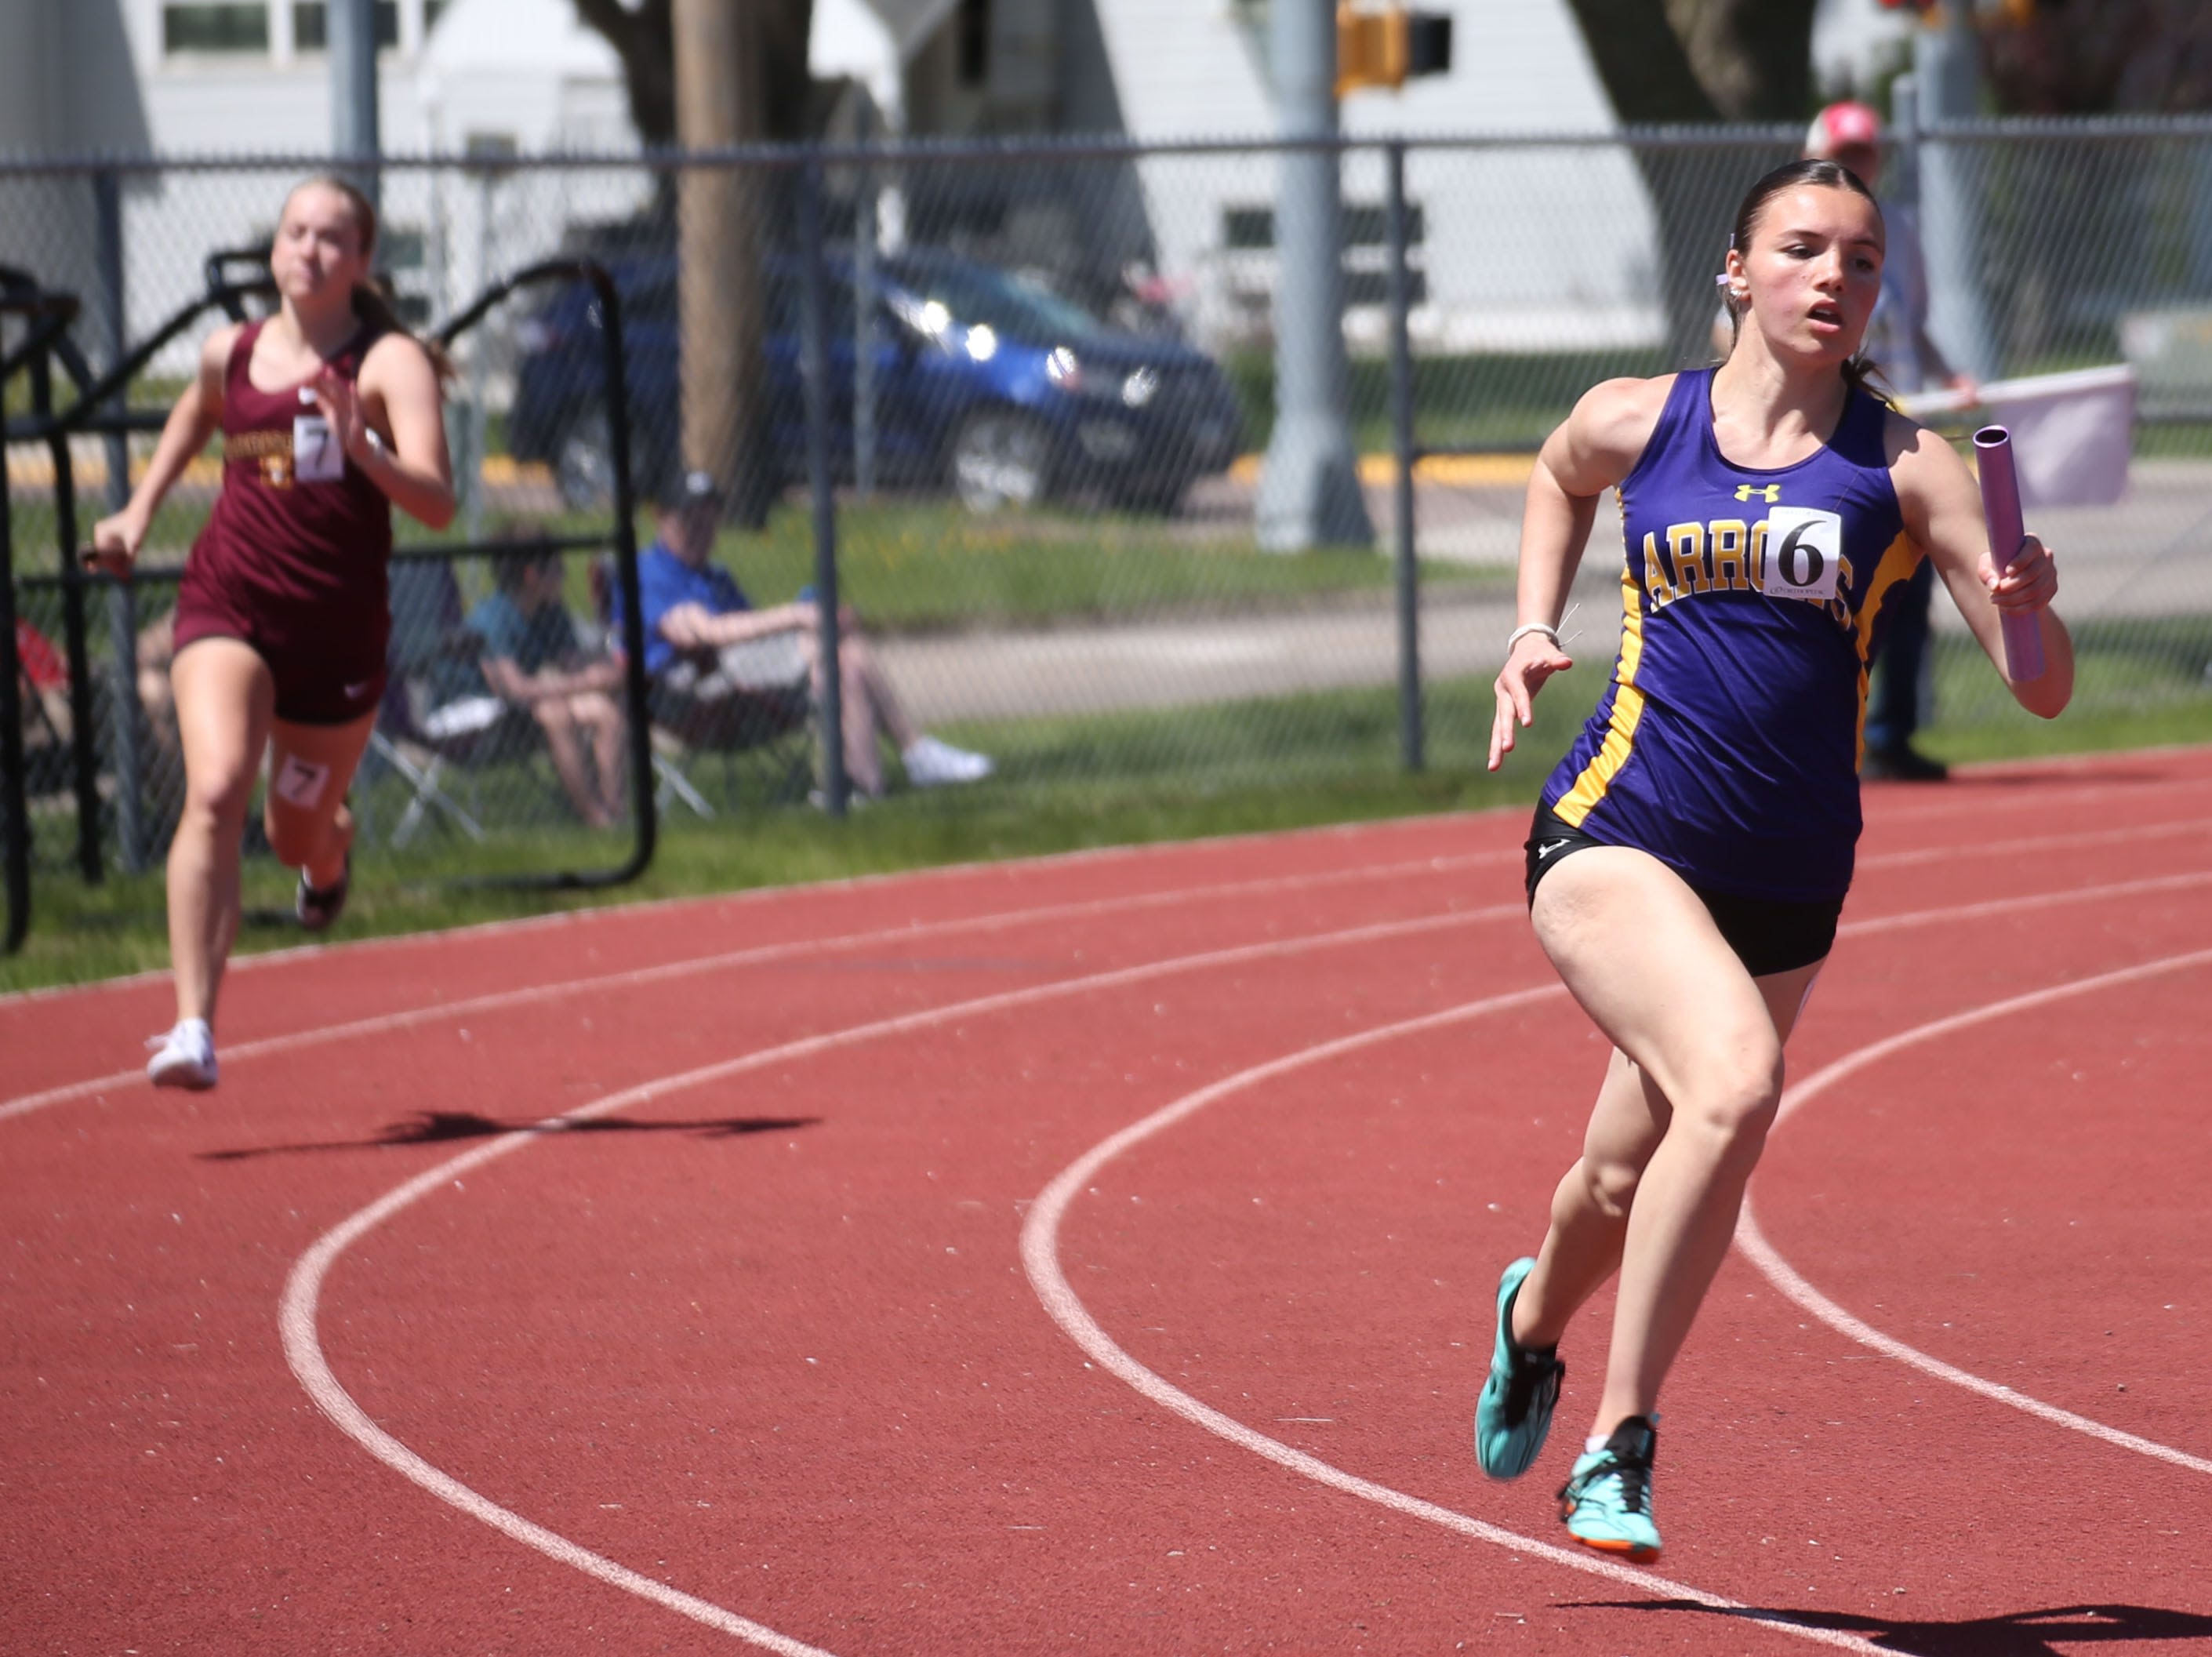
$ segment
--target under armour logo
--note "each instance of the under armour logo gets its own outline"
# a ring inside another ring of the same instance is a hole
[[[1781,490],[1779,485],[1753,485],[1746,484],[1738,485],[1735,491],[1735,498],[1739,502],[1748,502],[1757,494],[1768,504],[1778,503]]]

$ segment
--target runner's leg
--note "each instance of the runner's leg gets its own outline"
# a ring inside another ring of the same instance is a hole
[[[171,666],[172,691],[185,771],[185,798],[167,861],[168,927],[179,1021],[198,1018],[212,1022],[223,969],[240,923],[240,842],[273,717],[275,683],[267,664],[250,646],[234,637],[210,637],[195,640],[177,654]]]
[[[1618,1071],[1610,1068],[1590,1129],[1597,1165],[1569,1175],[1555,1201],[1551,1271],[1522,1327],[1535,1344],[1563,1325],[1576,1292],[1586,1296],[1604,1276],[1600,1268],[1617,1246],[1620,1281],[1606,1380],[1595,1427],[1606,1433],[1626,1416],[1654,1413],[1660,1384],[1680,1347],[1733,1235],[1743,1191],[1781,1095],[1783,1040],[1819,964],[1755,981],[1729,947],[1696,894],[1673,872],[1640,850],[1600,846],[1566,858],[1539,886],[1533,916],[1539,937],[1571,992],[1625,1058]]]

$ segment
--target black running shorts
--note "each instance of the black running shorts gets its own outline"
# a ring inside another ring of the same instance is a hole
[[[1762,977],[1809,966],[1824,959],[1832,947],[1844,899],[1808,902],[1741,896],[1688,882],[1725,940],[1753,977]],[[1550,869],[1577,851],[1605,844],[1561,821],[1548,808],[1539,806],[1526,846],[1526,894],[1532,907],[1539,882]]]

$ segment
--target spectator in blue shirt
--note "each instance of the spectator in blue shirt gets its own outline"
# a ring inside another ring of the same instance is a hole
[[[728,746],[757,740],[802,721],[820,686],[819,612],[810,600],[757,611],[729,572],[710,562],[722,500],[710,476],[693,471],[660,501],[657,541],[639,556],[639,572],[647,673],[653,679],[655,719],[687,740],[706,746]],[[979,780],[994,770],[988,757],[955,747],[919,729],[892,690],[876,655],[849,612],[840,612],[839,656],[845,771],[856,791],[880,796],[885,785],[878,738],[887,735],[899,749],[908,783],[923,788]]]
[[[618,662],[584,650],[573,618],[562,601],[564,570],[558,554],[549,551],[503,552],[492,561],[495,589],[471,611],[466,626],[483,642],[479,663],[485,684],[501,701],[528,711],[543,732],[562,785],[579,815],[591,826],[605,827],[622,815],[626,722],[614,694],[622,679]]]

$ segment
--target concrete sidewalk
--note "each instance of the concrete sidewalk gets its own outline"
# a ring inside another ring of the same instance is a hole
[[[921,722],[1174,708],[1334,688],[1395,685],[1399,670],[1395,600],[1389,593],[1367,590],[1323,605],[1249,615],[880,638],[876,646],[894,684]],[[1423,593],[1419,644],[1425,679],[1494,675],[1516,616],[1511,594],[1492,587],[1479,594],[1439,582]],[[1617,649],[1621,620],[1618,528],[1600,526],[1573,588],[1578,608],[1564,631],[1578,665],[1607,667]]]
[[[1391,685],[1397,680],[1396,625],[1390,595],[1370,591],[1296,611],[1188,619],[1165,617],[1099,625],[1036,628],[878,640],[894,681],[923,722],[1189,706],[1332,688]],[[2191,459],[2136,461],[2126,497],[2112,505],[2041,510],[2029,525],[2059,554],[2062,610],[2071,623],[2212,614],[2212,466]],[[1416,478],[1417,542],[1424,557],[1510,567],[1516,557],[1523,490],[1504,481],[1460,487]],[[1515,618],[1511,598],[1493,589],[1478,597],[1437,582],[1424,592],[1420,644],[1425,678],[1492,675]],[[1618,513],[1609,492],[1594,526],[1576,582],[1567,643],[1580,667],[1605,672],[1619,647],[1621,552]],[[1233,478],[1208,480],[1177,525],[1195,541],[1249,532],[1249,488]],[[1380,545],[1389,545],[1388,484],[1368,488]],[[1954,634],[1965,627],[1954,605],[1939,598],[1934,608],[1936,627]]]

